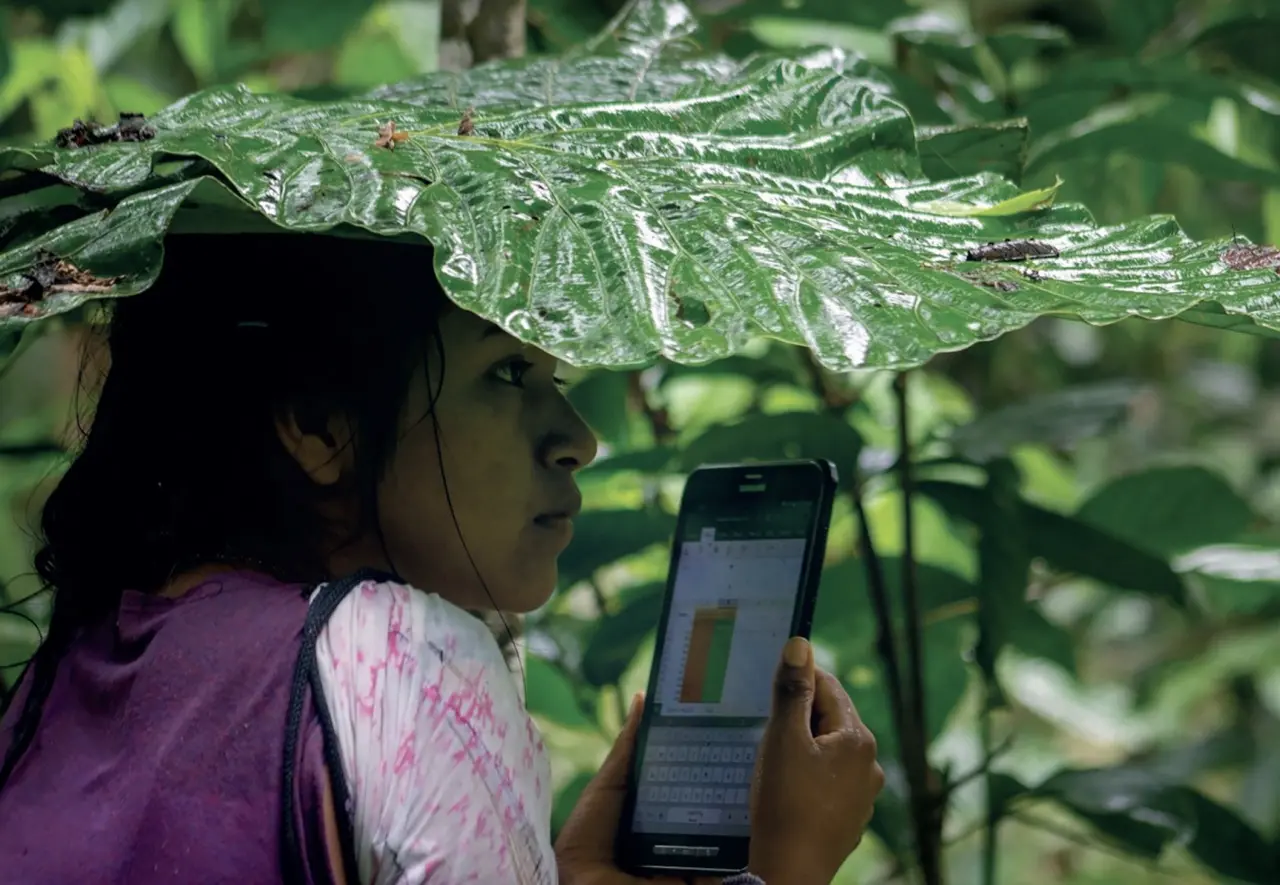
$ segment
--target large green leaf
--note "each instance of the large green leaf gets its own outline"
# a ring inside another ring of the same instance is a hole
[[[698,28],[689,10],[673,0],[635,0],[608,31],[565,57],[486,65],[470,73],[430,75],[359,98],[322,102],[224,87],[195,94],[156,115],[153,140],[76,149],[42,145],[0,152],[0,167],[47,174],[91,193],[115,215],[142,213],[153,192],[201,183],[173,218],[173,231],[270,229],[425,238],[435,244],[434,270],[454,301],[572,363],[641,365],[660,355],[691,364],[720,358],[761,334],[808,347],[830,368],[909,366],[999,335],[1049,314],[1099,323],[1180,316],[1219,327],[1280,329],[1280,277],[1268,269],[1236,270],[1220,260],[1225,243],[1193,243],[1165,216],[1100,229],[1079,205],[1011,215],[961,217],[927,208],[962,203],[990,206],[1018,195],[1015,186],[992,174],[931,183],[922,176],[912,120],[866,61],[837,50],[812,50],[736,60],[700,54]],[[144,287],[154,275],[165,224],[150,217],[115,219],[107,244],[60,228],[0,255],[0,283],[18,289],[46,249],[114,278],[123,294]],[[963,261],[965,252],[984,242],[1036,236],[1062,253],[1025,268]],[[0,319],[11,326],[64,310],[86,294],[62,292]],[[111,271],[89,260],[107,250],[123,259]],[[405,140],[379,137],[388,121]]]
[[[1027,443],[1041,443],[1057,446],[1066,446],[1097,435],[1112,427],[1126,415],[1139,387],[1131,382],[1108,382],[1100,384],[1058,390],[983,414],[953,432],[948,441],[961,456],[977,461],[985,461],[1008,453],[1013,447]]]
[[[1237,540],[1254,519],[1251,508],[1221,476],[1201,467],[1184,466],[1155,468],[1120,477],[1098,491],[1077,510],[1077,518],[1145,550],[1168,556],[1205,546]]]
[[[1187,786],[1162,780],[1153,772],[1134,764],[1107,769],[1062,771],[1036,788],[1032,794],[1054,799],[1091,822],[1110,837],[1143,854],[1154,857],[1169,843],[1184,844],[1203,864],[1232,879],[1261,885],[1280,881],[1280,861],[1263,837],[1232,811]]]
[[[526,697],[527,707],[530,712],[544,717],[549,721],[569,728],[588,729],[595,727],[577,702],[573,686],[564,672],[554,665],[536,656],[527,655],[523,662],[526,685]]]
[[[657,628],[664,599],[665,584],[653,583],[637,588],[620,610],[603,618],[589,640],[583,654],[581,670],[584,678],[593,685],[601,686],[618,682],[630,664],[646,638]]]
[[[1020,507],[1020,517],[1024,525],[1026,542],[1032,555],[1043,558],[1055,569],[1092,578],[1119,588],[1137,591],[1166,599],[1180,605],[1184,602],[1185,590],[1179,577],[1165,560],[1078,519],[1038,507],[1022,500]],[[942,481],[923,481],[914,486],[919,493],[932,499],[951,515],[976,525],[982,525],[991,504],[988,493],[983,488]]]

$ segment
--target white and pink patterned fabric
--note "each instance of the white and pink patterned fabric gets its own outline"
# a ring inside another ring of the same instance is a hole
[[[350,790],[360,885],[463,885],[553,885],[558,877],[550,839],[552,790],[548,759],[538,730],[523,707],[515,683],[489,630],[481,621],[443,599],[403,585],[370,581],[355,588],[337,608],[317,643],[318,668],[340,746],[344,774]]]

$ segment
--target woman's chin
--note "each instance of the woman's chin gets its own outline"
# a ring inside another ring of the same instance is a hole
[[[554,560],[545,564],[526,562],[522,569],[514,573],[500,587],[492,586],[492,601],[500,611],[521,615],[531,613],[546,604],[554,594],[557,586],[557,571]]]

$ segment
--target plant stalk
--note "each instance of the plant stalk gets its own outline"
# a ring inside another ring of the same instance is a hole
[[[898,468],[902,498],[904,542],[902,584],[909,684],[906,694],[907,709],[905,735],[901,748],[911,796],[911,805],[921,872],[925,885],[942,885],[940,833],[935,797],[931,788],[927,752],[927,724],[925,715],[923,627],[919,602],[914,537],[913,478],[908,407],[908,373],[897,374],[893,384],[897,402],[899,447]]]
[[[869,528],[869,523],[862,501],[860,490],[856,486],[849,492],[859,524],[861,554],[866,572],[869,595],[877,623],[876,647],[884,669],[896,739],[899,747],[903,746],[908,739],[906,718],[907,712],[903,694],[903,686],[892,613],[882,566],[872,540]]]
[[[987,803],[982,852],[982,885],[996,885],[997,877],[997,860],[999,811],[992,799],[993,792],[992,762],[995,752],[992,743],[992,731],[993,691],[991,685],[986,685],[984,704],[980,722],[981,742],[985,764],[984,776],[986,789]]]

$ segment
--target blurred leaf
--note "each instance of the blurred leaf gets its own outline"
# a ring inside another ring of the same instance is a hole
[[[526,654],[523,663],[526,681],[526,707],[531,714],[539,715],[556,724],[575,729],[596,729],[595,724],[587,718],[576,699],[574,688],[562,670],[539,657]]]
[[[1022,519],[1017,472],[1010,462],[1000,459],[989,466],[984,492],[989,504],[979,522],[979,579],[977,583],[980,606],[978,616],[979,636],[974,655],[990,692],[998,692],[996,665],[1000,650],[1015,637],[1020,613],[1027,609],[1026,588],[1031,559],[1025,524]],[[995,707],[996,700],[989,696],[988,703]]]
[[[698,9],[707,18],[741,19],[762,16],[791,17],[813,21],[852,24],[870,28],[880,28],[913,8],[904,0],[860,0],[856,3],[845,0],[702,0]]]
[[[11,62],[8,37],[8,20],[7,10],[0,10],[0,81],[3,81],[9,74]]]
[[[342,41],[335,63],[334,82],[341,86],[370,88],[433,70],[437,66],[440,35],[440,4],[431,0],[399,0],[391,3],[381,3]]]
[[[1216,615],[1251,615],[1280,610],[1280,549],[1242,544],[1223,544],[1203,547],[1180,556],[1174,562],[1174,568],[1181,573],[1194,576],[1203,589],[1207,608]]]
[[[1181,0],[1120,0],[1120,2],[1110,2],[1104,7],[1107,11],[1106,22],[1110,37],[1125,49],[1136,53],[1155,35],[1170,24]]]
[[[1280,170],[1257,166],[1226,154],[1209,142],[1198,137],[1187,127],[1153,112],[1158,105],[1151,101],[1126,100],[1102,106],[1065,128],[1042,135],[1033,140],[1027,162],[1028,175],[1070,159],[1105,156],[1117,152],[1125,152],[1147,160],[1181,164],[1208,178],[1232,181],[1247,181],[1270,185],[1280,185]]]
[[[568,587],[579,581],[589,579],[600,568],[655,544],[669,542],[675,525],[675,518],[667,513],[651,510],[642,511],[626,510],[585,510],[576,518],[574,540],[559,559],[560,583],[562,587]]]
[[[1055,67],[1051,76],[1021,96],[1019,111],[1030,119],[1032,131],[1038,134],[1067,128],[1098,106],[1111,102],[1144,96],[1174,97],[1201,109],[1200,118],[1208,113],[1209,104],[1218,98],[1228,98],[1272,117],[1280,117],[1280,93],[1236,79],[1214,76],[1190,65],[1186,57],[1156,59],[1083,57],[1068,59]]]
[[[908,790],[905,777],[900,764],[881,752],[879,761],[885,776],[885,786],[876,800],[874,814],[868,828],[883,844],[893,857],[906,867],[913,862],[913,829]]]
[[[1181,581],[1166,561],[1073,517],[1042,509],[1023,501],[1022,516],[1027,532],[1027,541],[1032,556],[1044,558],[1054,569],[1091,578],[1118,588],[1131,590],[1166,599],[1180,606],[1185,602],[1185,590]],[[923,481],[916,484],[916,491],[932,499],[951,515],[979,526],[987,509],[991,506],[986,492],[978,487],[939,481]]]
[[[630,378],[628,373],[608,370],[595,370],[570,388],[566,397],[596,434],[611,447],[628,448],[632,443],[629,418]]]
[[[1020,182],[1027,152],[1028,132],[1025,120],[1009,120],[999,122],[941,126],[925,126],[918,129],[919,149],[925,174],[935,181],[983,172],[999,174],[1015,182]]]
[[[968,690],[969,670],[963,658],[970,641],[966,623],[955,620],[946,620],[927,626],[924,631],[923,653],[925,700],[926,738],[930,743],[938,737]],[[842,681],[864,723],[876,736],[880,752],[886,758],[897,758],[899,751],[887,686],[878,659],[869,648],[865,656],[842,673]]]
[[[1098,491],[1080,507],[1076,514],[1078,519],[1136,547],[1158,555],[1168,556],[1208,545],[1236,540],[1254,518],[1249,506],[1220,476],[1201,467],[1180,467],[1159,467],[1120,477]]]
[[[594,462],[583,471],[583,475],[603,475],[616,472],[631,471],[646,474],[654,474],[662,472],[671,466],[677,455],[676,449],[665,446],[655,446],[648,448],[611,454]]]
[[[936,8],[894,21],[889,32],[921,55],[940,64],[937,73],[945,74],[947,68],[974,82],[976,99],[983,102],[1004,96],[1010,87],[1010,70],[1022,60],[1036,57],[1047,50],[1059,50],[1070,44],[1069,34],[1057,26],[1038,23],[1008,25],[984,36],[974,32],[963,18]],[[977,96],[977,90],[988,92],[989,96]]]
[[[173,37],[187,64],[202,83],[215,83],[222,71],[226,37],[233,16],[240,5],[242,0],[176,0],[171,26]]]
[[[60,46],[44,39],[30,38],[11,43],[10,74],[0,82],[0,120],[7,118],[24,102],[29,102],[36,132],[42,136],[52,137],[58,128],[69,125],[74,118],[92,117],[98,99],[96,71],[86,53],[76,45]]]
[[[846,658],[873,653],[876,623],[870,600],[866,571],[860,559],[845,559],[825,567],[822,574],[813,627],[813,637]],[[976,591],[973,585],[953,572],[924,563],[916,563],[917,590],[922,610],[932,623],[955,617],[967,617],[976,610],[976,605],[963,606],[976,601]],[[881,566],[892,606],[900,600],[899,589],[902,585],[902,560],[897,556],[881,557]],[[895,618],[902,619],[901,611],[895,609]]]
[[[841,488],[851,488],[855,480],[857,460],[861,447],[861,438],[849,424],[837,416],[825,413],[792,412],[752,416],[734,424],[715,426],[687,445],[681,456],[681,467],[690,471],[703,464],[796,459],[827,458],[836,465]]]
[[[399,38],[401,49],[414,65],[415,71],[420,73],[434,71],[438,68],[442,0],[389,0],[381,4],[381,10]]]
[[[890,39],[880,30],[846,23],[812,19],[800,19],[766,14],[741,23],[739,33],[758,40],[761,45],[752,48],[748,51],[759,51],[771,48],[796,48],[818,46],[832,46],[852,51],[878,66],[892,66],[892,48]],[[735,55],[744,55],[730,45],[726,43],[725,50]]]
[[[1041,22],[1028,22],[1003,27],[985,36],[986,43],[1005,68],[1009,68],[1026,59],[1035,57],[1047,51],[1066,49],[1072,45],[1070,33],[1058,26]]]
[[[416,72],[416,67],[404,54],[398,41],[392,34],[372,30],[355,33],[343,43],[336,62],[334,80],[337,85],[349,87],[370,87],[404,78]]]
[[[594,775],[591,771],[580,771],[556,793],[552,807],[552,839],[555,840],[578,802],[583,791]]]
[[[870,600],[865,569],[860,560],[847,559],[823,569],[812,632],[815,644],[835,652],[838,670],[863,720],[875,734],[886,759],[896,753],[897,742],[886,685],[875,647],[876,621]],[[968,687],[968,670],[963,658],[976,592],[972,585],[951,572],[924,564],[917,564],[917,590],[926,623],[924,644],[927,730],[929,741],[938,736]],[[902,559],[886,557],[881,563],[891,604],[901,599]],[[902,616],[899,610],[894,619],[901,630]]]
[[[893,37],[929,58],[942,62],[967,75],[981,78],[986,72],[978,58],[978,51],[982,44],[981,38],[970,29],[959,13],[952,10],[928,9],[896,19],[888,26],[887,31]]]
[[[526,17],[529,23],[539,34],[550,51],[562,51],[585,42],[603,29],[608,23],[609,15],[603,5],[595,0],[527,0]]]
[[[1268,885],[1280,880],[1280,870],[1273,848],[1235,813],[1187,787],[1162,780],[1139,766],[1120,766],[1115,768],[1059,772],[1034,790],[1035,795],[1051,798],[1085,817],[1108,836],[1145,855],[1155,858],[1167,844],[1185,844],[1192,854],[1211,869],[1240,881]]]
[[[1098,436],[1124,419],[1140,388],[1127,380],[1049,391],[1029,400],[984,413],[973,421],[956,429],[949,438],[950,445],[963,457],[976,461],[984,461],[1010,453],[1017,446],[1028,443],[1040,443],[1058,447],[1069,446],[1081,440]]]
[[[271,0],[263,5],[263,35],[267,48],[273,52],[309,52],[330,48],[339,44],[344,36],[357,25],[373,5],[373,0],[327,0],[323,3],[315,3],[308,0]]]
[[[657,629],[661,613],[665,589],[664,584],[652,583],[632,590],[624,607],[615,613],[604,617],[590,639],[584,653],[581,668],[583,676],[590,684],[600,686],[617,683],[630,664],[648,635]]]
[[[1214,61],[1244,68],[1274,81],[1280,81],[1280,60],[1276,53],[1276,46],[1280,44],[1280,11],[1272,9],[1258,14],[1248,14],[1219,21],[1202,31],[1190,43],[1191,50]]]
[[[92,65],[97,71],[105,71],[116,65],[140,40],[143,35],[158,30],[171,16],[172,0],[118,0],[102,15],[91,18],[68,20],[59,29],[58,40],[62,45],[77,44],[84,50]]]

